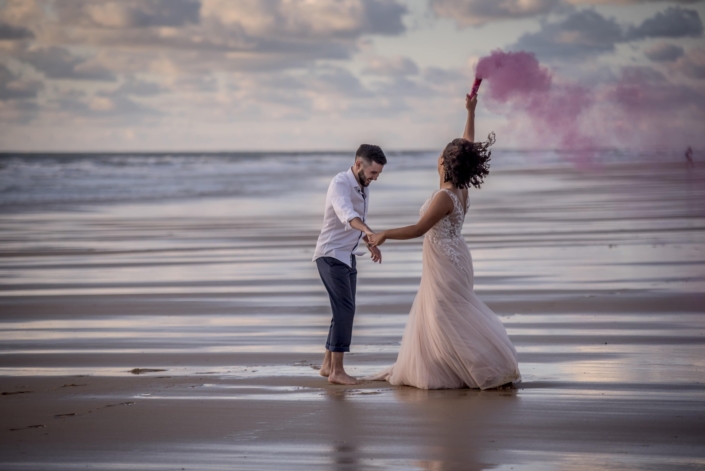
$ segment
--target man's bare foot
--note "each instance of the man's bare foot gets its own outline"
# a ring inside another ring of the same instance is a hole
[[[322,364],[322,365],[319,371],[319,374],[324,377],[328,377],[330,375],[331,369],[331,363],[332,355],[330,351],[326,349],[326,350]]]
[[[344,372],[331,372],[328,378],[328,382],[332,384],[347,385],[354,385],[358,383],[356,379],[350,376]]]

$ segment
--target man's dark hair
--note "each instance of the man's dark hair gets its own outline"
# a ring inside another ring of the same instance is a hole
[[[356,159],[360,158],[368,165],[375,162],[381,165],[387,165],[387,160],[385,154],[379,146],[375,145],[366,144],[362,144],[358,149],[356,153]]]

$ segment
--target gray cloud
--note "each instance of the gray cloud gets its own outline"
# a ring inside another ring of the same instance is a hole
[[[685,61],[680,68],[683,73],[687,76],[691,78],[701,80],[705,79],[705,64],[701,64],[695,63],[691,61]]]
[[[423,72],[423,76],[424,80],[430,83],[444,84],[462,82],[472,79],[461,72],[454,70],[445,69],[437,67],[426,67]]]
[[[40,108],[36,102],[27,100],[16,100],[4,101],[0,100],[0,122],[14,124],[26,125],[36,119],[40,112]]]
[[[23,27],[15,26],[6,23],[0,22],[0,41],[14,40],[29,39],[35,37],[31,30]]]
[[[664,37],[669,38],[692,37],[702,36],[703,32],[703,23],[697,11],[675,7],[669,7],[664,11],[658,13],[654,16],[645,20],[641,25],[629,29],[627,33],[627,38],[636,40],[647,38],[655,38]]]
[[[395,35],[405,32],[405,27],[402,21],[403,15],[407,13],[407,8],[395,1],[379,0],[364,0],[366,23],[363,29],[363,33],[386,35]]]
[[[4,65],[0,64],[0,101],[34,98],[43,87],[40,82],[34,81],[23,80]]]
[[[370,91],[364,87],[356,75],[352,74],[349,70],[338,67],[329,67],[318,72],[310,79],[315,90],[322,92],[333,93],[347,96],[358,97],[366,97],[371,95]]]
[[[684,75],[692,79],[699,80],[705,79],[705,49],[703,47],[688,51],[688,53],[679,59],[676,64],[676,68]]]
[[[22,51],[15,57],[20,61],[28,63],[41,72],[48,78],[53,79],[87,80],[102,81],[111,81],[115,80],[115,76],[109,71],[100,65],[94,64],[82,58],[77,57],[72,54],[66,49],[58,47],[49,47]]]
[[[500,0],[429,0],[431,8],[437,16],[454,20],[460,28],[480,26],[492,22],[541,16],[551,13],[559,13],[579,5],[632,5],[658,2],[663,0]],[[669,3],[684,4],[692,4],[701,2],[704,0],[669,0]],[[647,28],[651,30],[659,25],[648,25]]]
[[[197,24],[200,20],[200,14],[201,2],[196,0],[121,0],[117,1],[73,0],[60,0],[53,4],[60,20],[65,24],[77,24],[107,28],[138,28],[161,27],[178,27],[190,24]]]
[[[219,86],[217,79],[209,74],[200,74],[198,75],[190,75],[180,76],[173,84],[173,88],[182,91],[209,92],[217,91]]]
[[[142,120],[162,114],[154,109],[139,103],[127,96],[114,94],[109,92],[100,92],[95,95],[86,97],[75,96],[62,96],[54,101],[61,112],[74,116],[86,118],[107,119],[115,121],[126,121],[132,123],[138,120]]]
[[[664,0],[563,0],[572,5],[635,5],[653,3],[664,3]],[[667,0],[668,3],[679,4],[693,4],[702,2],[704,0]]]
[[[40,109],[34,99],[43,88],[43,83],[36,81],[23,79],[13,72],[3,64],[0,64],[0,122],[16,124],[27,124],[37,117]]]
[[[687,115],[689,110],[701,118],[705,111],[705,96],[699,91],[685,85],[670,83],[664,75],[649,67],[634,67],[622,67],[621,74],[612,91],[610,99],[620,104],[623,110],[633,113],[632,116],[648,113],[652,116],[660,114],[672,115],[675,110],[679,110],[677,114]]]
[[[142,97],[146,97],[155,96],[167,92],[167,89],[158,84],[152,82],[148,82],[133,78],[129,78],[116,89],[109,94],[114,95],[120,95]]]
[[[647,19],[638,26],[621,25],[614,18],[606,18],[593,9],[580,10],[572,13],[558,21],[542,23],[542,28],[538,32],[523,34],[510,49],[515,50],[525,50],[533,52],[543,59],[578,60],[614,51],[617,44],[637,40],[652,38],[697,36],[702,35],[702,22],[697,11],[673,7],[668,8]]]
[[[527,50],[535,53],[540,57],[564,59],[580,59],[597,54],[614,51],[616,43],[623,41],[624,36],[622,27],[613,19],[604,17],[593,10],[582,10],[571,14],[559,22],[551,23],[544,23],[541,30],[535,33],[528,33],[521,36],[511,48],[515,50]]]
[[[664,43],[660,43],[646,49],[645,52],[646,57],[655,62],[670,62],[676,60],[684,55],[684,50],[682,47],[672,44]]]
[[[419,69],[416,63],[411,59],[407,57],[375,57],[369,61],[363,72],[369,74],[384,76],[397,77],[419,74]]]
[[[435,14],[441,17],[452,18],[460,27],[479,26],[489,22],[503,20],[529,17],[548,13],[555,7],[561,5],[561,0],[531,0],[527,1],[517,0],[508,0],[504,1],[490,0],[430,0],[432,8]]]
[[[94,48],[132,55],[130,72],[138,73],[157,59],[189,72],[204,70],[257,71],[305,67],[318,60],[331,59],[348,59],[358,48],[358,39],[365,35],[397,35],[406,30],[402,20],[408,9],[397,0],[320,0],[313,2],[278,0],[203,0],[199,3],[192,0],[68,0],[54,1],[48,0],[58,13],[60,27],[55,27],[47,18],[46,39],[56,46]],[[174,26],[166,32],[161,26]]]

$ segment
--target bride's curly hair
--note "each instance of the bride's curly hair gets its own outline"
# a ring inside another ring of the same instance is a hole
[[[455,139],[447,145],[442,154],[444,171],[445,171],[444,182],[452,182],[457,188],[462,189],[472,186],[480,188],[485,178],[489,173],[489,164],[491,156],[491,150],[488,148],[495,143],[495,135],[493,131],[488,136],[487,142],[472,142],[462,138]]]

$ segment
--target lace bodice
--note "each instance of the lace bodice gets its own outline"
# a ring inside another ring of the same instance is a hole
[[[449,214],[445,216],[430,229],[426,235],[432,242],[436,243],[442,240],[461,238],[461,232],[465,216],[469,206],[469,197],[465,208],[463,208],[462,203],[458,197],[451,191],[446,189],[440,189],[433,192],[429,199],[425,202],[420,211],[420,216],[424,215],[433,199],[439,191],[444,191],[452,198],[454,205],[454,210]]]
[[[469,204],[468,203],[464,209],[459,198],[452,192],[446,189],[441,189],[435,191],[422,207],[420,211],[421,215],[425,214],[431,202],[439,191],[446,191],[454,202],[454,210],[449,214],[445,216],[432,227],[425,235],[426,241],[436,247],[449,261],[455,265],[471,279],[472,275],[464,265],[461,259],[461,251],[467,252],[467,248],[461,234],[461,231]]]

